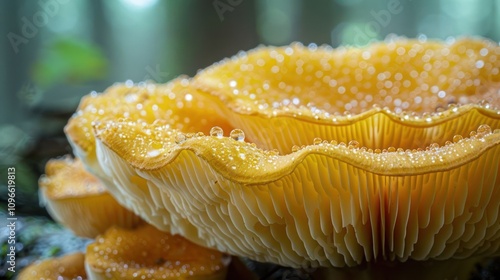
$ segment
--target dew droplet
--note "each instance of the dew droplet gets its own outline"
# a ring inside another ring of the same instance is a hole
[[[316,139],[315,137],[313,141],[314,145],[318,145],[322,143],[322,139],[318,137]]]
[[[396,152],[396,148],[394,147],[390,147],[386,150],[389,152]]]
[[[230,133],[230,137],[235,140],[240,141],[244,141],[245,137],[245,133],[240,129],[233,129]]]
[[[488,100],[481,100],[479,103],[479,105],[485,108],[489,109],[491,105],[490,104]]]
[[[183,143],[186,139],[186,135],[185,135],[181,133],[180,133],[175,136],[175,141],[178,145],[179,144]]]
[[[223,137],[223,130],[222,128],[218,126],[215,126],[211,128],[210,133],[211,136],[215,136],[219,138]]]
[[[487,134],[490,134],[492,131],[491,127],[485,124],[481,125],[480,125],[477,130],[478,136],[483,136]]]
[[[279,151],[277,149],[273,149],[268,151],[269,155],[274,156],[275,156],[279,155]]]
[[[300,147],[296,145],[293,145],[292,148],[292,152],[296,152],[300,150]]]
[[[156,149],[151,149],[153,150],[149,150],[146,155],[148,156],[146,157],[155,157],[159,155],[160,155],[160,150]]]
[[[355,140],[351,140],[348,144],[348,147],[351,148],[358,148],[359,146],[359,142]]]
[[[336,140],[332,140],[331,139],[330,144],[335,145],[339,144],[338,143]]]
[[[453,138],[453,142],[456,143],[462,140],[464,138],[460,135],[455,135]]]
[[[431,148],[429,149],[435,149],[439,148],[439,144],[435,143],[431,143],[429,147]]]

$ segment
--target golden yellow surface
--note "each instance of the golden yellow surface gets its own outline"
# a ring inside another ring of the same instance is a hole
[[[86,171],[82,163],[78,158],[74,160],[68,156],[63,158],[49,160],[46,165],[45,170],[45,176],[42,177],[40,181],[40,186],[43,190],[47,198],[54,199],[74,198],[104,194],[106,191],[104,185],[95,177]]]
[[[92,130],[92,125],[100,121],[127,118],[142,121],[146,123],[152,123],[158,121],[173,128],[180,129],[187,132],[208,132],[211,127],[216,124],[223,127],[228,127],[228,122],[217,114],[216,108],[210,105],[215,101],[211,96],[199,94],[197,90],[189,86],[189,80],[185,77],[181,77],[166,84],[138,84],[129,86],[122,84],[118,84],[107,89],[104,94],[91,94],[83,98],[76,112],[65,128],[65,132],[70,140],[87,153],[94,152],[95,145]]]
[[[224,60],[200,72],[190,80],[181,78],[164,85],[116,85],[101,95],[86,98],[66,127],[66,131],[76,153],[82,156],[86,165],[103,179],[117,200],[161,230],[178,233],[198,244],[257,260],[291,266],[352,266],[375,261],[440,260],[500,254],[499,216],[500,202],[500,48],[497,43],[486,40],[465,38],[450,42],[414,40],[399,38],[359,48],[304,47],[298,44],[284,47],[260,47]],[[136,98],[135,92],[147,92],[147,98]]]
[[[86,280],[87,278],[84,266],[84,253],[75,253],[56,258],[50,258],[33,264],[23,269],[17,279],[20,280]]]
[[[77,235],[82,237],[93,238],[100,234],[104,233],[108,228],[114,225],[118,225],[124,227],[132,227],[142,222],[141,219],[136,215],[119,204],[106,190],[102,182],[94,176],[85,170],[83,165],[79,159],[73,159],[69,157],[65,157],[60,159],[53,159],[48,161],[46,165],[46,174],[40,179],[39,183],[40,187],[39,192],[41,202],[45,205],[50,215],[57,221],[74,232]]]
[[[463,103],[480,102],[488,94],[498,106],[500,99],[497,94],[493,95],[490,88],[498,89],[500,81],[500,48],[496,42],[485,40],[464,38],[450,44],[439,41],[420,41],[412,39],[397,39],[391,42],[378,42],[362,48],[342,47],[335,49],[328,47],[305,47],[298,43],[283,47],[261,47],[215,64],[199,73],[192,83],[203,91],[209,92],[224,100],[230,108],[242,114],[255,114],[267,116],[286,115],[295,117],[301,107],[309,108],[310,114],[321,119],[329,119],[315,110],[323,110],[331,114],[346,111],[352,114],[358,114],[370,109],[374,106],[385,107],[396,113],[404,112],[433,112],[438,108],[446,108],[449,103]]]
[[[201,247],[192,243],[180,236],[162,232],[149,225],[145,225],[134,230],[128,230],[117,228],[112,228],[94,242],[88,246],[85,258],[87,273],[96,279],[224,279],[229,260],[222,253]]]

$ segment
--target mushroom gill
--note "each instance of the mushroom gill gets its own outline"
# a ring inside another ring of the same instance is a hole
[[[88,246],[85,258],[85,268],[90,279],[96,280],[105,279],[203,279],[209,280],[224,279],[230,258],[219,252],[197,246],[180,236],[159,231],[150,225],[145,225],[133,230],[114,228],[110,229],[93,243]]]
[[[84,169],[83,165],[79,159],[72,159],[68,156],[63,158],[49,160],[46,165],[46,174],[39,181],[40,187],[39,191],[41,203],[45,205],[50,215],[57,221],[74,232],[77,235],[82,237],[93,238],[100,234],[104,233],[108,228],[114,225],[131,228],[141,223],[141,219],[136,215],[122,206],[106,191],[104,186],[99,180]]]
[[[56,258],[50,258],[42,261],[36,262],[23,269],[16,279],[20,280],[64,280],[62,279],[86,280],[87,277],[84,266],[84,254],[80,252],[71,254]]]
[[[138,179],[147,182],[150,198],[141,193],[143,200],[154,205],[141,204],[137,208],[157,207],[169,215],[168,220],[177,221],[174,229],[199,244],[236,255],[292,267],[309,266],[352,266],[374,261],[440,260],[473,256],[498,254],[500,246],[500,224],[498,219],[500,200],[500,130],[491,131],[490,126],[482,125],[468,137],[453,137],[445,146],[431,145],[425,150],[403,150],[373,151],[352,142],[347,145],[320,141],[286,155],[260,149],[249,143],[242,141],[242,137],[200,136],[187,137],[180,132],[154,124],[150,125],[129,121],[109,121],[95,126],[98,159],[105,167],[104,172],[122,189],[133,190]],[[171,226],[160,223],[154,223],[160,229]],[[153,154],[150,147],[159,147]]]

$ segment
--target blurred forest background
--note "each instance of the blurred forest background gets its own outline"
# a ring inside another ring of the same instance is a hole
[[[162,84],[182,74],[193,76],[196,71],[224,58],[260,45],[284,45],[295,41],[336,46],[343,44],[363,45],[373,40],[382,40],[389,34],[411,37],[424,36],[443,39],[453,36],[483,36],[496,41],[500,41],[500,0],[320,0],[316,1],[296,0],[194,0],[172,1],[150,0],[116,0],[110,1],[88,0],[0,0],[0,78],[0,214],[6,210],[6,167],[16,167],[17,215],[46,215],[45,209],[39,207],[37,195],[38,180],[48,159],[70,153],[70,149],[63,132],[63,128],[82,96],[92,91],[101,92],[115,82],[152,80]]]

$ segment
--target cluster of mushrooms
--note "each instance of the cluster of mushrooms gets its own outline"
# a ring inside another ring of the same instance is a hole
[[[413,279],[467,279],[475,263],[500,253],[500,45],[481,38],[438,41],[391,38],[362,48],[291,45],[283,47],[261,47],[221,61],[201,71],[194,78],[180,77],[166,84],[128,82],[114,85],[101,94],[94,92],[83,98],[78,109],[65,128],[76,158],[64,158],[48,162],[45,176],[40,181],[40,193],[51,215],[78,235],[97,239],[82,253],[35,264],[24,272],[21,279],[40,279],[36,266],[62,274],[70,270],[57,268],[69,261],[79,263],[80,277],[91,279],[224,279],[230,256],[298,268],[318,268],[322,276],[334,279]]]

